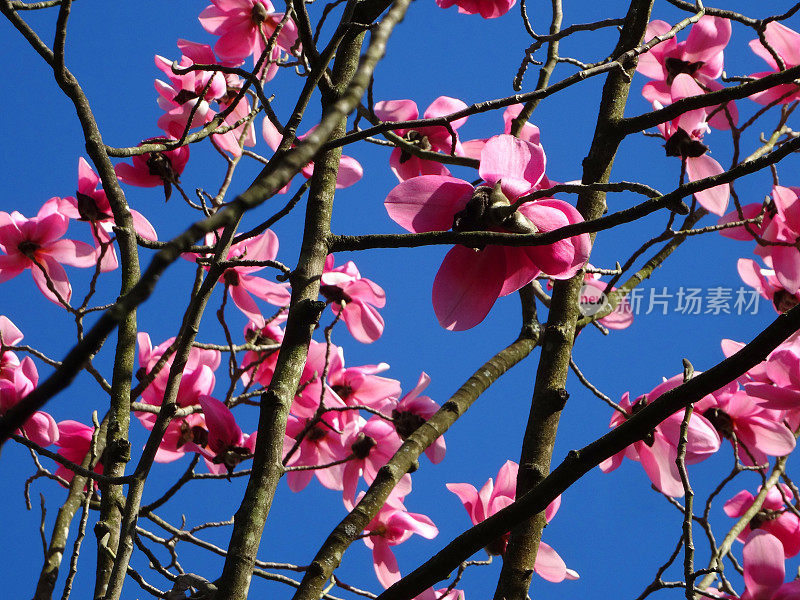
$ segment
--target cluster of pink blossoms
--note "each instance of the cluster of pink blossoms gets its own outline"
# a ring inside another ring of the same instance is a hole
[[[745,376],[702,398],[694,404],[694,411],[688,423],[686,454],[686,465],[702,461],[719,450],[722,439],[730,440],[737,462],[747,466],[761,465],[767,462],[769,457],[785,456],[795,449],[794,431],[800,423],[800,348],[796,339],[788,342],[777,349],[762,363]],[[676,463],[680,428],[684,415],[680,410],[660,424],[643,440],[635,443],[602,463],[599,467],[605,472],[612,471],[620,465],[624,456],[640,462],[654,486],[664,494],[675,497],[684,496],[684,491]],[[633,415],[663,394],[681,384],[683,376],[679,375],[666,380],[651,391],[631,402],[626,392],[619,405],[629,415]],[[742,344],[727,341],[722,344],[725,355],[730,356],[741,348]],[[625,415],[615,411],[609,426],[617,427],[626,419]]]

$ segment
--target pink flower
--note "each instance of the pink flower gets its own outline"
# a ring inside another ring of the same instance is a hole
[[[193,347],[183,371],[175,403],[180,407],[186,407],[198,405],[202,396],[211,394],[215,385],[215,377],[214,372],[220,363],[221,355],[219,351],[202,349]],[[156,462],[172,462],[182,457],[188,450],[184,445],[195,440],[204,441],[204,432],[208,429],[202,414],[191,414],[182,419],[173,419],[168,426],[155,457]],[[148,333],[140,332],[137,337],[139,348],[138,356],[140,367],[136,376],[141,379],[153,369],[166,350],[174,343],[175,338],[170,338],[153,349]],[[153,381],[147,386],[142,394],[142,402],[159,407],[163,401],[170,369],[175,357],[170,357]],[[146,429],[151,430],[157,415],[147,412],[138,412],[134,414]]]
[[[289,411],[296,416],[306,418],[313,417],[319,406],[324,388],[326,398],[337,398],[327,385],[323,387],[322,376],[324,369],[328,350],[327,344],[318,342],[312,339],[309,346],[307,356],[300,379],[296,395]],[[265,387],[269,385],[274,371],[276,360],[269,358],[261,364],[254,377],[256,381]],[[331,350],[332,356],[337,353],[336,347],[332,345]]]
[[[25,357],[18,366],[11,371],[8,378],[0,378],[0,416],[35,389],[38,384],[38,373],[33,360],[29,357]],[[56,443],[59,438],[59,431],[56,422],[48,413],[41,411],[36,411],[23,425],[18,432],[40,446],[46,446]]]
[[[746,392],[737,390],[735,385],[730,385],[695,403],[695,411],[705,417],[722,437],[729,439],[733,445],[734,437],[738,445],[738,457],[744,465],[765,464],[768,456],[784,456],[792,452],[795,446],[795,437],[783,422],[781,410],[771,410],[758,405]]]
[[[516,491],[518,464],[509,460],[499,469],[496,486],[491,478],[487,481],[479,492],[471,484],[461,483],[449,483],[446,488],[458,496],[468,513],[473,524],[476,525],[514,502]],[[555,550],[544,542],[540,543],[533,570],[547,581],[560,582],[566,579],[574,580],[579,578],[577,572],[566,567],[565,563]],[[506,533],[486,547],[486,552],[491,555],[504,555],[510,534]],[[545,510],[546,521],[550,522],[555,515],[560,505],[560,495]]]
[[[388,462],[401,445],[402,441],[397,434],[392,424],[377,416],[371,418],[367,421],[359,416],[344,425],[342,432],[343,443],[348,452],[353,454],[353,459],[346,463],[343,472],[343,497],[346,505],[354,500],[360,476],[363,475],[367,484],[371,484],[374,480],[379,469]],[[411,489],[411,482],[410,475],[405,474],[396,488],[397,493],[401,496],[407,495]]]
[[[198,434],[197,428],[193,428],[194,432],[193,439],[185,444],[185,450],[197,452],[203,456],[207,466],[212,473],[221,474],[226,472],[230,476],[236,466],[245,459],[251,458],[255,448],[256,434],[248,436],[243,434],[229,408],[222,402],[208,395],[201,395],[198,400],[203,410],[207,428],[206,435]]]
[[[356,417],[352,411],[338,412],[324,412],[320,419],[306,432],[295,453],[289,460],[286,466],[320,466],[347,458],[350,451],[344,447],[341,432],[344,424]],[[324,487],[335,490],[343,490],[343,481],[344,463],[322,469],[291,471],[287,472],[287,481],[290,489],[295,493],[304,489],[315,475]],[[299,435],[312,421],[314,417],[302,418],[290,414],[288,418],[284,448],[284,454],[294,446]],[[337,403],[327,403],[333,407]]]
[[[764,34],[767,41],[784,62],[786,69],[800,65],[800,34],[776,21],[770,21],[766,26]],[[751,95],[751,99],[763,105],[778,101],[782,104],[793,102],[800,97],[800,91],[793,83],[774,86],[767,90]],[[767,62],[771,71],[755,73],[752,77],[760,78],[778,71],[779,67],[772,55],[758,38],[749,43],[750,47],[755,54]],[[790,94],[782,100],[778,100],[785,94]]]
[[[505,14],[515,5],[516,0],[435,0],[438,6],[445,9],[454,5],[458,5],[458,12],[462,14],[480,14],[483,18],[488,19],[496,18]]]
[[[115,165],[115,172],[121,182],[141,187],[152,187],[163,186],[166,200],[170,198],[173,184],[181,183],[179,177],[183,171],[189,159],[189,146],[185,145],[170,151],[147,153],[132,157],[132,164],[122,163]],[[164,141],[164,138],[151,138],[141,143]]]
[[[585,273],[584,283],[581,289],[580,300],[583,313],[590,316],[604,309],[608,302],[604,295],[606,284],[600,280],[600,274]],[[631,325],[634,317],[632,307],[624,297],[609,314],[597,321],[609,329],[616,330],[625,329]],[[612,287],[611,292],[615,291],[616,287]]]
[[[242,378],[244,384],[249,385],[252,378],[266,386],[268,384],[275,367],[278,353],[277,346],[274,350],[262,351],[248,351],[245,355],[241,367],[244,371]],[[262,326],[250,321],[245,328],[244,337],[247,342],[257,345],[278,344],[282,342],[284,333],[279,324],[286,320],[286,313],[282,312]],[[264,369],[268,369],[268,372],[264,378]]]
[[[406,439],[436,412],[441,407],[428,396],[420,396],[420,393],[430,384],[430,377],[423,371],[415,388],[405,395],[396,405],[392,411],[395,429],[402,440]],[[437,464],[443,460],[446,450],[445,440],[441,435],[424,451],[433,464]]]
[[[771,302],[777,312],[784,313],[800,303],[800,290],[794,293],[787,291],[780,283],[774,270],[761,268],[755,260],[740,258],[737,263],[737,269],[742,280],[748,285],[758,291],[761,296]]]
[[[72,290],[65,271],[61,263],[77,267],[89,268],[95,266],[97,259],[97,252],[93,247],[85,243],[67,239],[60,239],[67,230],[69,218],[59,212],[56,197],[43,205],[36,217],[28,219],[18,212],[8,213],[0,212],[0,250],[6,254],[0,256],[0,282],[10,279],[29,269],[36,285],[46,298],[57,304],[70,301]]]
[[[108,244],[101,260],[101,271],[109,271],[117,268],[118,262],[112,240],[114,221],[110,204],[105,192],[102,188],[99,177],[84,158],[80,156],[78,174],[78,189],[75,197],[57,198],[58,211],[68,218],[88,222],[92,227],[92,233],[99,252],[100,244]],[[134,230],[145,239],[157,240],[157,234],[148,220],[137,211],[130,209]]]
[[[757,530],[751,532],[745,542],[743,553],[745,592],[740,596],[744,600],[792,600],[800,596],[800,580],[784,583],[785,571],[783,552],[783,547],[779,539],[766,531]]]
[[[211,0],[212,4],[200,13],[199,20],[204,29],[213,35],[221,36],[214,46],[215,53],[224,59],[239,61],[253,55],[254,65],[266,47],[265,41],[272,36],[278,24],[283,17],[283,13],[276,13],[270,0]],[[272,60],[277,60],[276,51],[281,48],[288,53],[297,41],[297,29],[290,18],[285,24],[278,36]]]
[[[2,341],[2,346],[13,346],[19,343],[24,337],[21,331],[4,315],[0,315],[0,338]],[[17,356],[13,352],[0,350],[0,379],[13,380],[15,370],[20,367],[20,362]]]
[[[59,436],[55,444],[60,447],[57,453],[67,460],[80,465],[90,450],[94,428],[72,420],[66,420],[58,423]],[[54,474],[71,483],[75,473],[66,467],[60,465]],[[102,460],[98,460],[93,471],[101,475],[103,471]]]
[[[291,298],[286,284],[280,284],[252,275],[252,273],[262,270],[265,266],[239,266],[226,269],[219,279],[226,287],[234,303],[252,322],[263,325],[265,321],[258,306],[251,296],[255,296],[277,306],[286,306]],[[245,260],[270,261],[276,258],[278,251],[278,238],[270,229],[254,237],[234,244],[228,250],[226,260],[244,259]],[[216,237],[212,234],[206,237],[207,244],[213,245]],[[197,256],[188,254],[187,258]]]
[[[228,90],[225,77],[221,72],[193,71],[180,75],[174,73],[172,69],[173,61],[159,55],[155,55],[155,66],[166,75],[168,82],[156,79],[155,87],[159,95],[158,106],[167,112],[159,118],[157,125],[169,135],[177,139],[182,135],[192,111],[197,103],[191,126],[195,128],[211,121],[215,113],[210,107],[210,102],[224,96]],[[210,46],[179,39],[178,46],[182,53],[181,59],[176,64],[182,69],[197,63],[202,64],[215,64],[217,60]]]
[[[642,440],[633,444],[600,464],[600,469],[604,472],[614,471],[621,463],[624,456],[640,462],[654,486],[665,495],[679,497],[685,495],[676,463],[680,429],[685,411],[678,411],[666,419]],[[705,417],[695,412],[690,419],[687,439],[686,464],[692,464],[702,461],[720,448],[720,438],[713,426]],[[647,394],[640,396],[632,405],[627,392],[623,395],[620,405],[629,415],[633,415],[662,394],[682,383],[682,376],[678,375],[664,382]],[[611,419],[610,427],[615,428],[625,421],[626,417],[615,411]]]
[[[673,101],[670,88],[678,74],[686,74],[695,80],[704,91],[715,91],[723,88],[717,80],[723,72],[724,55],[723,51],[731,36],[731,24],[727,19],[705,15],[692,26],[685,42],[678,42],[672,37],[657,45],[648,52],[640,56],[636,71],[654,80],[644,85],[642,95],[651,103],[658,102],[662,105],[668,105]],[[649,23],[645,35],[645,40],[649,40],[658,35],[663,35],[671,29],[671,25],[664,21],[656,20]],[[710,126],[720,129],[730,129],[730,124],[723,110],[718,110],[709,121]],[[730,102],[726,105],[734,125],[737,121],[738,113],[735,104]],[[717,107],[713,107],[708,110],[712,113]]]
[[[665,147],[667,156],[676,156],[685,161],[687,177],[691,182],[725,172],[722,166],[707,154],[708,147],[702,143],[703,134],[708,130],[706,109],[697,109],[683,113],[669,122],[662,123],[657,126],[666,141]],[[695,193],[694,196],[703,207],[714,214],[722,215],[727,207],[730,193],[730,186],[726,183]],[[670,90],[672,102],[704,93],[695,80],[685,73],[680,73],[674,78]],[[658,109],[662,108],[661,102],[655,101],[653,106]]]
[[[394,148],[390,157],[390,167],[401,182],[420,175],[450,175],[450,171],[442,163],[421,159],[398,148]],[[401,128],[393,132],[422,149],[450,154],[453,146],[453,141],[448,129],[442,126],[433,126],[413,129]],[[415,120],[419,117],[417,105],[411,100],[378,101],[374,107],[375,114],[382,122],[397,122]],[[450,114],[468,107],[462,100],[440,95],[426,110],[422,118],[434,118]],[[456,130],[467,121],[466,117],[451,122],[452,129]],[[463,150],[457,138],[455,144],[455,155],[463,155]]]
[[[389,369],[389,364],[383,363],[345,368],[344,356],[342,348],[336,348],[331,354],[328,375],[328,382],[331,388],[344,404],[350,406],[366,406],[381,411],[389,409],[394,405],[401,392],[400,382],[393,379],[382,377],[376,374]]]
[[[341,189],[349,187],[353,185],[361,179],[363,175],[363,169],[360,163],[355,159],[346,155],[341,155],[339,167],[337,174],[336,189]],[[269,118],[265,117],[262,126],[262,134],[269,147],[274,151],[278,149],[283,136],[278,130]],[[315,162],[311,161],[302,168],[301,173],[308,179],[312,176]],[[305,134],[296,137],[297,141],[301,141],[311,133],[314,127]],[[288,192],[289,184],[288,184],[278,192],[283,193]]]
[[[779,484],[781,488],[774,486],[768,490],[761,509],[756,515],[745,527],[736,539],[744,543],[752,531],[761,530],[768,532],[780,540],[783,545],[783,551],[785,558],[789,558],[800,553],[800,519],[793,513],[785,508],[785,504],[794,498],[791,490],[786,484]],[[748,490],[742,490],[724,504],[724,511],[730,517],[738,520],[752,505],[755,498]],[[762,490],[759,485],[758,491]]]
[[[385,294],[383,289],[371,280],[362,277],[354,262],[349,261],[342,266],[334,268],[334,255],[327,255],[321,280],[320,294],[325,297],[335,314],[339,314],[356,340],[363,343],[372,343],[380,337],[384,328],[384,321],[376,309],[385,306]]]
[[[545,157],[543,147],[506,135],[498,135],[487,141],[481,153],[480,174],[486,184],[474,188],[471,183],[447,176],[425,175],[402,182],[388,194],[385,203],[389,216],[406,230],[413,232],[441,231],[451,229],[455,231],[498,231],[519,233],[546,232],[584,220],[573,206],[560,200],[546,199],[525,203],[513,213],[508,213],[510,203],[538,187],[544,175]],[[587,233],[545,246],[518,247],[488,246],[478,249],[455,245],[446,255],[433,283],[433,306],[440,324],[447,329],[464,330],[475,326],[484,319],[499,296],[510,294],[543,273],[557,279],[566,279],[577,273],[589,256],[590,239]]]
[[[209,350],[193,347],[190,351],[189,357],[182,371],[182,376],[177,398],[177,404],[181,407],[193,406],[199,403],[199,397],[203,395],[211,395],[215,384],[214,372],[221,362],[221,353],[216,350]],[[175,341],[174,337],[168,339],[157,347],[153,348],[148,333],[141,332],[136,336],[139,347],[138,356],[140,366],[136,376],[142,378],[153,369],[164,353]],[[160,405],[165,393],[170,369],[174,361],[174,355],[168,359],[166,363],[142,394],[143,401],[155,405]],[[154,418],[154,414],[149,416],[143,415],[142,418],[146,420]]]
[[[402,501],[403,496],[398,494],[396,488],[376,515],[365,528],[367,535],[363,537],[364,543],[372,549],[375,572],[379,581],[386,589],[401,578],[397,561],[390,547],[404,542],[416,533],[428,539],[432,539],[438,535],[438,529],[429,517],[421,514],[408,512]]]

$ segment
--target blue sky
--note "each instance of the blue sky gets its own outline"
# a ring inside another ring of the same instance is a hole
[[[543,536],[581,576],[580,581],[552,584],[534,578],[535,598],[582,597],[635,597],[647,585],[678,539],[681,515],[653,490],[639,464],[627,463],[610,476],[594,470],[564,495],[559,513]],[[339,326],[333,340],[344,347],[347,365],[390,363],[389,374],[410,391],[423,369],[433,378],[427,393],[441,404],[482,363],[518,335],[519,303],[515,295],[500,299],[486,321],[472,330],[455,334],[440,328],[431,309],[430,287],[446,248],[383,250],[337,256],[337,265],[349,259],[387,291],[386,332],[374,345],[359,345]],[[72,8],[67,61],[90,100],[107,144],[126,147],[157,134],[154,53],[178,59],[177,38],[214,44],[195,19],[204,2],[174,3],[166,15],[160,2],[111,3],[83,0]],[[375,100],[414,98],[421,111],[440,94],[472,102],[512,95],[511,82],[529,40],[521,26],[517,8],[493,22],[440,9],[430,0],[418,0],[396,32],[375,77]],[[79,126],[68,101],[60,95],[45,65],[7,23],[2,21],[3,65],[10,86],[2,169],[7,183],[0,197],[0,209],[31,215],[50,197],[75,195],[78,157],[85,156]],[[491,388],[446,436],[448,455],[438,467],[423,459],[405,506],[430,516],[441,531],[432,542],[416,538],[395,549],[403,572],[409,571],[469,525],[466,510],[444,487],[446,482],[469,482],[479,488],[508,459],[518,460],[539,350]],[[776,316],[763,299],[757,314],[679,315],[673,297],[665,314],[637,314],[633,327],[604,336],[591,327],[580,335],[574,357],[591,381],[616,401],[626,390],[638,396],[679,371],[685,356],[701,371],[721,360],[720,339],[748,340]],[[3,451],[0,471],[6,488],[0,506],[6,516],[0,529],[7,550],[0,573],[9,597],[30,595],[40,566],[38,493],[46,495],[48,533],[65,491],[41,479],[33,483],[34,511],[24,510],[23,482],[35,471],[26,449],[10,443]],[[313,482],[304,493],[294,494],[282,483],[262,542],[261,559],[306,564],[344,513],[340,495]],[[540,128],[551,180],[566,181],[580,179],[580,163],[591,142],[602,79],[596,77],[541,103],[532,120]],[[689,240],[644,285],[644,313],[651,290],[677,295],[679,288],[740,288],[735,260],[750,255],[752,245],[724,239],[715,234]],[[364,165],[365,179],[337,195],[333,225],[335,233],[401,232],[384,211],[383,199],[397,181],[388,169],[388,151],[369,144],[346,149]],[[76,335],[62,311],[42,297],[27,273],[3,284],[0,308],[25,333],[25,342],[56,358],[64,355]],[[243,493],[242,479],[230,483],[198,481],[186,486],[160,514],[177,524],[185,513],[188,526],[231,517]],[[193,274],[188,262],[178,261],[139,312],[140,326],[157,344],[176,333]],[[553,463],[607,431],[610,409],[571,378],[569,402],[562,419]],[[665,158],[660,140],[639,136],[625,141],[615,164],[612,180],[639,180],[664,191],[678,182],[679,161]],[[166,205],[160,189],[125,188],[131,205],[149,218],[163,240],[183,230],[195,216],[176,196]],[[613,267],[664,225],[666,215],[660,214],[599,236],[591,259],[596,266]],[[74,419],[88,423],[92,410],[104,411],[104,398],[90,378],[81,377],[46,407],[57,420]],[[197,187],[213,190],[222,176],[222,162],[210,147],[194,148],[182,181],[189,193]],[[602,59],[613,47],[613,31],[599,31],[562,42],[562,54],[589,62]],[[379,593],[367,549],[357,541],[347,554],[340,573],[344,581]],[[736,25],[726,58],[729,74],[748,74],[764,67],[746,46],[753,32]],[[733,464],[727,446],[716,457],[690,469],[699,497],[708,492]],[[626,2],[579,2],[565,7],[565,24],[623,15]],[[282,244],[278,259],[293,266],[299,250],[303,206],[274,228]],[[285,120],[300,84],[291,72],[282,72],[269,86],[278,116]],[[493,593],[499,560],[491,567],[475,567],[462,580],[469,599]],[[222,559],[180,544],[183,568],[214,578]],[[187,465],[188,457],[178,463],[155,466],[144,500],[158,497]],[[458,131],[464,140],[501,133],[501,114],[474,116]],[[759,202],[772,186],[769,173],[758,173],[736,185],[743,202]],[[84,597],[92,587],[93,549],[85,548],[74,594]],[[46,40],[51,40],[55,12],[24,13]],[[724,132],[713,131],[706,139],[721,164],[731,159]],[[536,32],[548,30],[549,6],[540,2],[528,8]],[[646,78],[635,76],[627,115],[650,109],[638,93]],[[247,216],[245,227],[263,220],[285,201],[278,196]],[[105,274],[97,302],[113,302],[118,285],[117,274]],[[211,311],[198,338],[221,343],[224,337]],[[241,191],[258,171],[257,164],[244,164],[236,173],[232,191]],[[256,580],[253,593],[287,597],[292,589]],[[753,135],[775,125],[774,114],[747,135],[743,155],[758,142]],[[795,185],[796,158],[778,169],[783,184]],[[629,206],[638,199],[624,193],[608,199],[610,211]],[[718,504],[711,514],[720,538],[730,523]],[[257,414],[251,407],[236,414],[246,432],[253,429]],[[77,294],[87,286],[86,272],[68,270]],[[229,531],[206,530],[203,538],[225,546]],[[683,15],[660,4],[655,16],[676,22]],[[112,342],[95,363],[109,375]],[[141,448],[145,431],[132,422],[133,449]],[[245,320],[229,309],[232,332],[240,332]],[[123,596],[132,599],[146,595],[129,581]],[[72,224],[69,236],[89,240],[81,224]],[[312,126],[318,113],[316,100],[300,132]],[[758,107],[742,100],[739,111],[747,117]],[[576,68],[562,64],[553,79],[571,74]],[[537,71],[530,69],[523,90],[533,87]],[[755,487],[758,477],[744,474],[739,480]],[[474,173],[455,169],[453,174],[472,180]],[[161,589],[169,586],[155,575],[149,578]],[[750,3],[732,2],[725,7],[744,9]],[[211,305],[214,311],[222,298],[219,289]],[[217,392],[222,394],[228,382],[218,381]],[[742,489],[734,483],[725,499]],[[258,151],[269,153],[260,137]],[[40,375],[50,370],[39,362]]]

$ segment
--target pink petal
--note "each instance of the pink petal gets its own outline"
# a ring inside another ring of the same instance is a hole
[[[35,283],[40,290],[48,299],[57,304],[60,304],[58,298],[48,287],[48,278],[56,291],[64,301],[69,302],[72,290],[65,271],[59,263],[48,256],[40,256],[40,263],[47,276],[43,273],[42,269],[34,265],[31,268],[31,273]]]
[[[684,47],[684,60],[691,62],[699,61],[708,62],[716,55],[720,54],[728,43],[731,36],[731,22],[726,19],[705,15],[695,24],[691,28]]]
[[[391,100],[389,101],[382,101],[375,103],[374,110],[377,117],[382,121],[386,121],[395,122],[413,120],[417,119],[419,113],[415,102],[411,100]]]
[[[497,298],[503,286],[505,269],[503,252],[497,247],[490,246],[480,252],[463,246],[455,246],[447,254],[434,280],[432,296],[434,310],[441,326],[456,331],[466,330],[480,323],[487,315]]]
[[[444,116],[466,109],[467,107],[466,103],[458,99],[445,96],[441,96],[434,100],[426,110],[423,116],[427,119]],[[468,117],[464,117],[451,122],[452,129],[456,129],[462,126],[466,121]]]
[[[358,341],[362,343],[372,343],[382,335],[384,327],[384,320],[375,308],[368,304],[359,301],[355,301],[346,304],[343,310],[343,316],[348,329],[351,334]]]
[[[544,173],[546,161],[542,147],[511,136],[503,134],[490,138],[486,143],[481,153],[481,160],[479,170],[480,175],[490,186],[501,180],[513,182],[520,182],[528,185],[528,189],[536,185],[541,180]]]
[[[694,195],[698,202],[705,208],[711,212],[718,215],[722,215],[727,207],[730,194],[729,184],[725,183],[696,193]],[[690,181],[695,181],[725,172],[721,165],[707,154],[698,157],[691,157],[686,159],[686,168],[687,176]]]
[[[472,185],[465,181],[451,177],[432,175],[424,175],[400,183],[387,196],[385,204],[389,217],[402,227],[412,232],[446,231],[452,228],[454,215],[463,208],[471,197],[474,189]]]
[[[545,580],[556,583],[563,581],[566,577],[566,565],[563,560],[554,549],[544,542],[540,542],[534,565],[534,571]]]
[[[755,530],[748,537],[743,550],[744,566],[744,578],[747,590],[751,598],[771,598],[774,592],[783,584],[785,572],[783,547],[780,541],[772,535],[762,530]]]
[[[401,578],[397,561],[388,544],[381,538],[379,537],[374,539],[373,555],[374,567],[376,575],[380,583],[387,589]]]
[[[209,445],[213,450],[218,451],[222,450],[231,446],[238,445],[242,439],[242,434],[241,430],[238,426],[232,413],[228,407],[220,401],[210,396],[203,395],[198,398],[199,403],[202,407],[209,433]]]

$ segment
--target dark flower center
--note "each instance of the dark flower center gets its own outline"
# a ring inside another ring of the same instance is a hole
[[[416,130],[410,130],[403,138],[410,143],[416,146],[421,150],[428,151],[432,151],[432,145],[428,137]],[[409,160],[413,155],[405,150],[402,150],[399,162],[402,164]]]
[[[223,280],[226,285],[232,287],[240,285],[240,278],[238,273],[233,269],[227,269],[223,275]]]
[[[667,85],[671,85],[678,74],[687,74],[693,77],[705,63],[703,61],[689,62],[674,58],[667,58],[665,61],[665,65],[668,75],[666,81]]]
[[[397,432],[401,439],[405,440],[419,428],[426,420],[421,416],[409,411],[401,411],[394,409],[391,416],[394,418],[394,425]]]
[[[82,193],[78,191],[76,195],[78,206],[77,206],[80,217],[80,220],[92,222],[105,220],[112,218],[112,215],[103,211],[98,205],[95,199],[88,195]]]
[[[251,14],[251,20],[253,24],[257,26],[269,19],[269,13],[264,5],[259,2],[255,2],[252,9]]]
[[[180,105],[184,104],[199,97],[197,93],[187,89],[182,89],[174,98],[175,102]]]
[[[329,429],[323,425],[318,423],[311,427],[306,434],[306,438],[310,441],[316,441],[320,440],[324,438],[328,435]]]
[[[795,306],[800,302],[794,295],[783,289],[781,289],[776,291],[773,297],[773,303],[777,311],[781,313],[786,312]]]
[[[719,434],[728,439],[730,439],[734,432],[734,425],[733,421],[729,415],[721,409],[716,407],[706,410],[702,415],[712,424]]]
[[[748,524],[751,530],[760,529],[766,524],[777,519],[782,513],[782,511],[766,509],[762,509],[752,518]]]
[[[691,135],[681,128],[678,128],[676,132],[667,140],[664,146],[666,151],[666,155],[684,158],[696,158],[701,156],[706,153],[708,147],[700,141],[691,137]]]
[[[371,437],[362,432],[357,435],[356,441],[351,446],[351,450],[354,456],[358,459],[365,459],[377,444],[377,442]]]
[[[177,174],[172,165],[170,158],[161,152],[151,152],[146,161],[146,165],[148,169],[148,173],[153,176],[159,177],[164,183],[178,183],[179,179]]]
[[[320,285],[320,294],[329,302],[342,304],[352,302],[352,298],[343,291],[340,287],[333,285]]]
[[[330,387],[334,390],[333,391],[343,400],[347,400],[352,394],[353,390],[349,385],[343,384],[338,385],[334,385]]]
[[[24,240],[18,244],[17,249],[24,255],[30,258],[34,256],[35,252],[40,248],[40,245],[32,241],[28,240]]]
[[[505,553],[508,542],[510,535],[511,534],[507,533],[497,538],[496,538],[491,542],[484,548],[487,553],[491,556],[501,556]]]
[[[176,445],[177,448],[181,448],[186,442],[192,442],[201,447],[207,446],[209,433],[205,428],[198,426],[189,426],[187,422],[183,421],[181,424],[181,430],[179,439]]]

